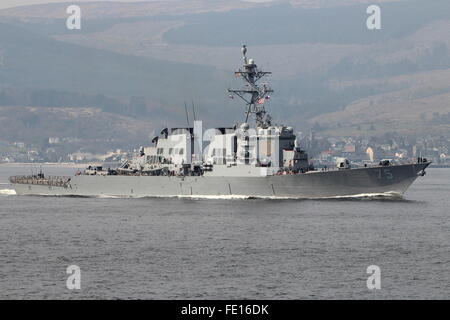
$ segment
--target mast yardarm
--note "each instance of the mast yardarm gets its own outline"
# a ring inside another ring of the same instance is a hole
[[[243,89],[228,89],[231,99],[235,94],[242,99],[246,104],[246,115],[245,122],[248,122],[249,114],[255,114],[256,122],[257,127],[266,128],[271,125],[271,117],[266,112],[264,105],[266,100],[270,99],[270,95],[273,91],[268,85],[264,84],[260,87],[257,83],[260,79],[266,75],[271,74],[271,72],[260,71],[252,58],[248,60],[246,55],[247,51],[246,45],[243,45],[241,50],[243,55],[243,67],[235,72],[235,76],[242,78],[245,84]]]

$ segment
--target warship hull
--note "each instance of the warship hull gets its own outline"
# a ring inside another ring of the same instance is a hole
[[[402,195],[420,174],[422,174],[429,163],[412,164],[359,168],[343,170],[319,171],[289,175],[256,176],[240,177],[210,176],[152,176],[138,175],[134,176],[120,175],[82,175],[70,177],[66,177],[68,182],[61,184],[55,183],[49,178],[43,181],[36,181],[12,179],[12,184],[17,194],[22,195],[94,196],[131,197],[169,197],[178,196],[211,197],[229,196],[235,197],[318,198],[341,197],[376,194],[391,194]]]

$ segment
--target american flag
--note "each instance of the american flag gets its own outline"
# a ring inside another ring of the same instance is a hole
[[[263,98],[265,97],[261,98],[258,100],[258,104],[263,104],[265,102],[265,98]]]

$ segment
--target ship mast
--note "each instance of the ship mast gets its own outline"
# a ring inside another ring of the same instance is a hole
[[[246,115],[245,122],[248,122],[249,114],[255,114],[256,122],[257,127],[266,128],[271,125],[271,117],[266,113],[264,105],[265,101],[271,97],[267,94],[274,92],[271,88],[265,84],[258,86],[257,82],[266,75],[271,74],[271,72],[259,71],[256,64],[255,64],[253,59],[247,59],[246,55],[247,51],[246,45],[243,45],[241,50],[243,55],[243,67],[236,71],[235,75],[242,78],[245,84],[244,89],[227,89],[232,99],[235,94],[242,99],[246,104]],[[246,96],[250,94],[250,99]]]

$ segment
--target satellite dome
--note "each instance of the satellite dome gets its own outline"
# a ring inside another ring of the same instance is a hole
[[[247,123],[242,123],[240,127],[241,130],[246,131],[249,129],[249,124]]]

